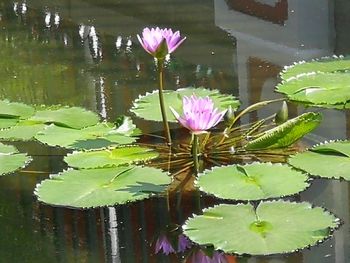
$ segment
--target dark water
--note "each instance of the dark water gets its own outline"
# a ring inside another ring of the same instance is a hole
[[[35,104],[64,104],[82,106],[100,113],[102,119],[114,120],[118,115],[127,114],[133,100],[147,91],[151,91],[157,87],[155,68],[152,58],[141,49],[135,37],[146,26],[165,26],[180,30],[188,39],[170,60],[166,70],[166,88],[173,89],[189,86],[200,86],[219,89],[223,92],[236,95],[245,106],[260,100],[280,97],[273,91],[278,79],[278,73],[283,67],[295,61],[330,55],[350,54],[350,38],[348,31],[350,24],[350,3],[346,0],[327,1],[323,0],[217,0],[213,1],[169,0],[118,0],[71,0],[51,1],[0,1],[0,91],[0,97]],[[82,211],[51,207],[38,203],[33,195],[35,185],[52,173],[58,173],[67,167],[62,160],[65,151],[45,147],[36,143],[15,144],[21,150],[33,155],[34,161],[25,170],[9,176],[0,177],[0,262],[182,262],[181,258],[175,255],[167,256],[154,253],[154,244],[159,232],[169,224],[182,224],[185,218],[216,202],[207,198],[199,199],[199,194],[195,192],[187,195],[171,195],[169,213],[166,199],[156,198],[128,205]],[[309,189],[296,198],[327,208],[343,220],[344,224],[335,232],[333,237],[317,247],[286,255],[237,258],[236,262],[274,262],[341,263],[350,262],[349,203],[349,183],[342,181],[315,180]],[[320,128],[307,138],[309,143],[330,139],[344,139],[350,137],[350,113],[323,109],[324,121]],[[134,118],[135,122],[147,133],[160,131],[161,126]],[[265,116],[277,109],[269,109],[247,117],[245,121]],[[295,105],[289,105],[293,115],[302,113],[305,109]],[[235,262],[231,256],[229,262]]]

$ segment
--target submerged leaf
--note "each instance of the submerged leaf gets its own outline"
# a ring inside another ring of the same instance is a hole
[[[269,202],[261,202],[256,209],[250,204],[243,204],[233,205],[223,204],[204,210],[202,215],[197,215],[192,218],[188,219],[183,227],[185,234],[193,241],[201,245],[213,244],[215,248],[228,253],[259,255],[265,255],[290,252],[313,245],[327,238],[332,230],[338,226],[339,220],[333,215],[319,207],[312,208],[311,204],[305,202],[301,203],[296,203],[281,200]]]
[[[247,143],[245,147],[246,150],[269,149],[286,147],[292,144],[301,138],[305,135],[313,130],[320,124],[321,120],[321,114],[317,113],[309,112],[303,114],[284,123],[272,129],[267,131],[261,136]]]
[[[318,145],[305,152],[296,154],[289,159],[288,163],[297,168],[303,170],[312,175],[327,178],[334,178],[338,179],[342,178],[350,181],[350,141],[337,141]]]
[[[1,143],[0,144],[0,176],[11,173],[23,167],[28,164],[31,159],[26,154],[20,153],[17,150],[14,146],[9,145],[5,145]]]
[[[96,113],[77,107],[63,107],[65,108],[55,109],[56,110],[51,109],[41,110],[36,112],[34,116],[29,120],[45,123],[53,123],[57,125],[71,128],[75,129],[79,129],[94,125],[98,123],[99,119],[98,115]]]
[[[65,157],[65,160],[69,166],[77,168],[87,168],[85,169],[111,167],[139,162],[143,162],[157,157],[158,153],[151,149],[137,146],[130,146],[126,147],[122,147],[111,149],[101,150],[95,151],[79,152],[75,152]]]
[[[177,122],[171,111],[169,107],[170,105],[176,112],[182,112],[182,100],[183,96],[190,96],[194,94],[198,97],[204,97],[209,96],[213,101],[215,105],[220,111],[228,109],[230,105],[232,109],[236,109],[239,105],[239,101],[232,95],[228,95],[220,94],[218,90],[210,90],[202,88],[196,88],[191,87],[187,88],[179,89],[175,91],[171,90],[167,90],[163,92],[164,97],[165,107],[167,116],[169,122]],[[137,116],[147,120],[160,121],[162,120],[162,118],[159,104],[158,91],[153,91],[152,93],[148,93],[144,96],[140,96],[139,98],[134,101],[131,111],[135,113]]]
[[[164,172],[158,169],[146,167],[129,166],[123,167],[85,170],[69,170],[45,180],[35,188],[35,193],[40,201],[53,205],[79,208],[83,208],[107,206],[111,206],[128,202],[140,200],[147,198],[153,194],[158,194],[164,191],[166,187],[171,181],[170,177]]]
[[[302,173],[297,171],[286,165],[266,163],[254,163],[242,166],[234,165],[219,167],[215,167],[211,170],[207,170],[197,178],[196,185],[200,187],[200,190],[224,199],[243,200],[255,200],[266,199],[276,197],[280,197],[295,194],[307,188],[309,185],[307,181],[308,177]]]

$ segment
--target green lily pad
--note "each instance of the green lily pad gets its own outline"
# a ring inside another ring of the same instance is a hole
[[[135,146],[129,146],[127,147],[121,147],[112,149],[108,149],[95,151],[79,152],[75,152],[65,157],[65,161],[69,166],[77,168],[89,169],[94,168],[100,168],[113,167],[121,165],[142,162],[158,157],[158,153],[151,149],[143,147]]]
[[[97,149],[102,148],[113,145],[124,144],[128,144],[132,143],[137,139],[134,137],[128,136],[118,132],[112,124],[108,123],[98,123],[98,124],[78,130],[69,128],[61,127],[54,125],[47,126],[47,128],[42,131],[35,136],[36,139],[45,144],[52,146],[57,146],[65,148],[78,149]]]
[[[267,131],[261,136],[247,143],[245,147],[246,150],[269,149],[286,147],[292,144],[301,138],[308,133],[315,129],[320,124],[322,117],[320,113],[307,112],[297,117],[287,121],[280,125],[272,129]]]
[[[47,125],[41,124],[36,124],[31,122],[23,121],[12,127],[5,129],[0,130],[0,138],[6,140],[10,140],[14,141],[15,140],[19,140],[26,141],[34,139],[34,136],[39,132],[43,130],[46,126]]]
[[[233,205],[223,204],[204,210],[202,215],[197,215],[187,220],[183,226],[184,232],[192,241],[201,245],[208,244],[212,244],[214,248],[229,253],[259,255],[267,255],[271,254],[293,252],[299,249],[314,245],[328,237],[331,231],[335,229],[339,224],[339,220],[333,215],[319,207],[314,207],[310,204],[305,202],[301,203],[297,203],[279,200],[280,201],[261,202],[256,209],[250,204],[243,204]]]
[[[283,80],[287,80],[291,78],[296,78],[302,75],[313,73],[334,73],[334,72],[350,70],[350,59],[342,57],[327,57],[319,59],[313,60],[309,62],[302,61],[290,66],[286,66],[282,72],[281,72],[280,76]]]
[[[38,122],[49,123],[53,123],[59,126],[61,126],[75,129],[79,129],[94,125],[98,123],[99,119],[98,115],[96,113],[77,107],[65,107],[55,110],[51,109],[41,110],[37,111],[33,117],[32,116],[30,120]]]
[[[277,91],[284,93],[288,96],[289,99],[300,102],[311,104],[318,106],[322,106],[322,104],[334,105],[341,104],[347,104],[350,100],[350,73],[337,72],[339,73],[323,73],[307,75],[304,75],[300,77],[283,82],[277,86]]]
[[[14,172],[19,169],[22,168],[28,164],[31,160],[31,158],[25,154],[21,153],[19,153],[15,147],[10,145],[5,145],[1,143],[0,144],[0,176]]]
[[[24,119],[28,118],[34,114],[34,108],[28,105],[21,103],[14,102],[10,102],[7,100],[0,100],[0,117],[2,118],[6,117],[7,118],[15,118]]]
[[[307,105],[312,106],[341,109],[350,107],[350,95],[349,91],[350,87],[350,59],[342,57],[335,57],[331,58],[324,58],[307,62],[299,62],[291,66],[287,66],[281,73],[282,82],[277,86],[276,90],[287,95],[290,100],[301,102]]]
[[[0,118],[0,129],[8,128],[14,126],[18,123],[19,120],[16,118]]]
[[[318,145],[305,152],[297,154],[288,159],[288,163],[293,166],[306,172],[314,176],[318,176],[326,178],[333,178],[338,179],[342,178],[346,180],[350,180],[350,141],[337,141]]]
[[[123,167],[98,169],[69,170],[45,180],[35,188],[35,193],[40,201],[51,205],[81,208],[85,208],[107,206],[111,206],[144,199],[154,194],[158,194],[164,191],[167,185],[171,182],[171,178],[167,174],[158,169],[147,167],[129,166]]]
[[[233,95],[228,95],[220,94],[218,90],[210,90],[202,88],[196,88],[191,87],[187,88],[179,89],[175,91],[171,90],[166,90],[163,94],[167,117],[169,122],[176,122],[176,120],[169,108],[169,106],[173,107],[175,110],[181,114],[183,110],[182,105],[182,100],[183,96],[190,96],[194,94],[200,97],[204,97],[208,96],[214,101],[215,107],[219,108],[220,111],[227,109],[230,105],[234,110],[239,106],[239,102]],[[133,112],[139,117],[147,120],[158,121],[162,121],[161,111],[160,110],[158,94],[158,90],[156,90],[151,93],[147,93],[145,96],[141,96],[133,102],[133,106],[131,110]]]
[[[286,165],[266,163],[255,163],[242,166],[240,165],[235,165],[216,167],[206,171],[198,177],[196,184],[200,189],[202,191],[223,199],[244,200],[256,200],[293,195],[305,189],[309,186],[308,177],[302,173],[293,169]]]

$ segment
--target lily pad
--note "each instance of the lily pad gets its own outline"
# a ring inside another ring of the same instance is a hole
[[[171,178],[167,174],[158,169],[148,167],[129,166],[123,167],[97,169],[69,170],[45,180],[35,188],[35,193],[39,200],[45,203],[58,206],[62,206],[78,208],[85,208],[107,206],[111,206],[144,199],[149,197],[154,194],[158,194],[164,191],[167,185],[171,182]]]
[[[47,125],[41,124],[36,124],[31,122],[23,121],[12,127],[5,129],[0,130],[0,138],[6,140],[21,140],[26,141],[34,139],[34,136],[39,132],[43,130],[46,126]]]
[[[279,200],[280,201],[261,202],[255,210],[252,204],[243,204],[233,205],[223,204],[204,210],[202,215],[197,215],[192,218],[188,219],[183,227],[185,234],[194,242],[202,245],[211,244],[217,249],[230,253],[258,255],[267,255],[271,254],[293,252],[299,249],[314,245],[328,237],[331,231],[335,229],[339,224],[339,220],[333,215],[319,207],[314,207],[310,204],[305,202],[301,203],[297,203]]]
[[[76,152],[65,157],[65,160],[68,165],[72,167],[85,169],[98,168],[113,167],[121,165],[142,162],[158,157],[158,153],[151,149],[143,147],[135,146],[129,146],[127,147],[121,147],[112,149],[100,150],[96,151]]]
[[[304,75],[300,77],[283,82],[277,86],[277,91],[286,94],[288,98],[295,101],[302,102],[319,106],[322,106],[322,104],[334,105],[341,104],[347,104],[350,100],[350,73],[336,72],[338,73],[321,73],[308,75]]]
[[[293,169],[289,166],[280,164],[262,163],[254,163],[242,166],[240,165],[235,165],[216,167],[206,171],[198,177],[196,184],[200,189],[202,191],[223,199],[244,200],[256,200],[293,195],[305,189],[309,186],[308,177],[302,173]]]
[[[269,149],[286,147],[292,144],[316,128],[320,124],[322,117],[320,113],[307,112],[303,114],[284,123],[272,129],[267,131],[259,137],[247,143],[245,147],[246,150]]]
[[[35,136],[36,139],[45,144],[52,146],[57,146],[65,148],[78,149],[97,149],[102,148],[113,145],[124,144],[128,144],[133,143],[136,139],[136,137],[131,137],[118,132],[112,124],[108,123],[98,123],[96,125],[81,129],[80,130],[62,127],[57,126],[52,124],[42,131]]]
[[[14,146],[6,145],[0,143],[0,176],[14,172],[19,169],[24,167],[25,166],[30,162],[31,158],[26,155],[27,154],[19,153],[17,150]]]
[[[37,111],[33,117],[29,120],[45,123],[53,123],[59,126],[67,127],[75,129],[79,129],[94,125],[98,123],[99,119],[98,115],[96,113],[77,107],[66,107],[54,110],[52,109],[41,110]]]
[[[0,118],[0,129],[8,128],[14,126],[18,123],[19,120],[16,118]]]
[[[196,88],[190,87],[188,88],[179,89],[175,91],[169,90],[164,91],[164,99],[167,116],[169,122],[176,122],[176,120],[169,108],[169,106],[173,107],[177,112],[182,113],[182,100],[183,96],[191,96],[193,93],[199,97],[204,97],[208,96],[214,101],[214,105],[221,110],[227,109],[230,105],[234,110],[239,106],[239,102],[234,96],[221,94],[218,90],[210,90],[203,88]],[[134,101],[131,111],[135,113],[139,117],[147,120],[158,121],[162,121],[161,111],[160,110],[158,94],[158,90],[156,90],[151,93],[147,93],[145,96],[141,96]]]
[[[25,119],[33,115],[34,113],[34,108],[28,105],[21,103],[14,102],[10,102],[7,100],[0,100],[0,117],[13,118]]]
[[[334,72],[350,70],[350,58],[338,57],[334,57],[327,57],[310,61],[308,62],[304,61],[298,62],[290,66],[286,66],[280,75],[283,80],[287,80],[291,78],[296,78],[302,75],[313,73],[334,73]]]
[[[289,164],[310,174],[314,176],[318,176],[326,178],[333,178],[338,179],[342,178],[350,181],[350,141],[337,141],[318,145],[305,152],[297,154],[291,157],[288,161]]]

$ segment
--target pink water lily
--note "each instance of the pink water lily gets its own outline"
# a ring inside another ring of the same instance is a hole
[[[139,41],[144,49],[150,54],[155,57],[159,58],[163,58],[167,55],[175,51],[179,45],[181,45],[186,38],[187,37],[181,37],[179,31],[173,32],[172,29],[165,28],[161,29],[158,27],[149,29],[151,28],[147,27],[143,29],[142,36],[137,35]]]
[[[183,99],[183,117],[170,106],[170,109],[175,117],[181,125],[190,130],[193,134],[197,134],[204,133],[211,128],[218,124],[223,118],[227,110],[219,112],[218,108],[214,108],[214,102],[208,96],[204,98],[198,97],[195,94],[190,97],[184,96]]]

